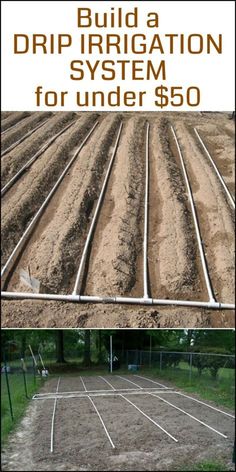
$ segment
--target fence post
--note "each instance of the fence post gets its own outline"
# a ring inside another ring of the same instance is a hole
[[[149,368],[151,368],[152,362],[152,337],[150,334],[150,342],[149,357]]]
[[[35,367],[34,358],[33,361],[33,370],[34,384],[36,387],[36,374]]]
[[[26,368],[25,363],[23,358],[21,359],[22,365],[23,381],[24,383],[25,395],[27,399],[29,398],[28,395],[27,387],[26,376]]]
[[[6,382],[8,395],[10,410],[11,418],[13,422],[14,420],[12,404],[10,389],[8,376],[7,367],[6,358],[4,358],[4,362]]]
[[[189,380],[191,384],[192,376],[192,361],[193,355],[194,354],[190,353],[189,364],[190,367],[189,372]]]
[[[160,372],[162,369],[162,352],[160,352]]]

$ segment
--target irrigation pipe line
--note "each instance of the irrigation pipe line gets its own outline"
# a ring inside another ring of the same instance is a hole
[[[209,152],[207,148],[199,134],[196,128],[194,128],[194,131],[205,152],[215,170],[216,173],[222,185],[230,203],[232,206],[234,210],[235,208],[235,202],[226,184],[225,183],[223,178],[217,166]]]
[[[80,375],[80,379],[85,391],[87,392],[88,391],[84,382],[81,376]],[[71,393],[70,391],[69,393]],[[65,393],[66,393],[66,392],[65,391]]]
[[[158,395],[153,393],[148,394],[159,399],[177,410],[184,414],[188,416],[195,421],[206,427],[219,435],[227,439],[227,436],[212,427],[208,425],[204,422],[200,420],[186,411],[173,404],[162,398]]]
[[[112,155],[105,177],[94,214],[92,220],[91,224],[86,240],[85,245],[83,250],[79,267],[77,274],[75,283],[72,295],[76,295],[78,291],[81,280],[82,275],[85,262],[87,256],[87,252],[91,241],[92,236],[97,220],[107,185],[111,171],[112,167],[116,154],[121,133],[123,125],[123,123],[121,122],[116,140]]]
[[[136,405],[124,396],[123,395],[119,395],[135,408],[144,416],[151,422],[160,429],[166,434],[173,440],[176,442],[178,442],[178,440],[169,433],[162,427],[149,416],[145,413]]]
[[[66,395],[64,395],[60,392],[59,394],[53,393],[43,397],[44,396],[38,396],[37,394],[32,397],[33,400],[52,400],[56,398],[61,399],[79,398],[96,397],[116,397],[121,395],[122,393],[126,395],[133,396],[142,395],[146,395],[154,392],[149,392],[141,390],[130,391],[132,390],[128,388],[125,392],[125,388],[122,392],[115,391],[111,391],[107,390],[102,393],[88,393],[84,391],[83,393],[79,394],[73,394],[73,393]],[[170,391],[165,391],[157,389],[153,389],[155,394],[156,393],[162,394],[171,393],[176,393],[178,392]]]
[[[151,379],[149,379],[145,377],[135,374],[134,375],[134,376],[145,380],[161,386],[165,389],[166,389],[170,388],[162,384]],[[146,387],[144,388],[148,388],[150,387]]]
[[[100,376],[98,377],[100,378],[105,382],[111,387],[113,391],[117,391],[116,390],[111,383],[107,381],[104,377]]]
[[[134,382],[130,380],[118,375],[117,377],[130,383],[134,385],[140,389],[142,389],[144,388],[140,386]]]
[[[148,299],[141,298],[123,297],[103,297],[95,296],[73,295],[66,295],[41,293],[43,294],[24,292],[14,292],[2,291],[1,294],[2,298],[9,299],[29,299],[53,301],[60,301],[82,303],[127,304],[144,305],[182,306],[203,308],[221,310],[231,310],[235,309],[235,305],[231,303],[224,303],[212,301],[211,302],[189,301],[181,300],[159,299],[148,298]],[[5,273],[5,266],[4,271]]]
[[[183,396],[196,402],[204,405],[205,406],[218,412],[234,419],[235,419],[235,416],[217,408],[204,402],[194,398],[194,397],[189,396],[180,392],[174,392],[177,393],[179,395]]]
[[[14,263],[21,250],[39,219],[43,213],[50,200],[54,194],[67,172],[74,162],[83,147],[98,124],[98,120],[93,126],[74,154],[51,190],[41,206],[35,215],[27,228],[18,242],[16,246],[8,259],[1,272],[1,277],[6,276]]]
[[[137,388],[122,388],[113,390],[109,389],[88,390],[85,387],[85,390],[71,391],[67,391],[61,392],[59,393],[64,395],[75,394],[86,394],[87,395],[91,393],[111,393],[118,392],[116,393],[125,392],[136,392],[140,392],[140,388],[138,391]],[[151,390],[155,390],[166,392],[167,389],[171,391],[171,389],[167,387],[166,389],[162,388],[161,389],[157,387],[146,387],[148,388],[143,388],[142,391]],[[35,394],[36,397],[42,398],[49,395],[55,395],[55,392],[47,392],[45,393]]]
[[[1,153],[1,158],[2,158],[8,153],[14,149],[16,147],[28,137],[30,136],[37,130],[41,127],[47,122],[50,120],[51,116],[47,118],[42,122],[37,125],[32,129],[28,132],[22,137],[11,145]]]
[[[57,397],[55,397],[54,404],[53,413],[51,423],[51,431],[50,448],[50,452],[53,453],[54,447],[54,431],[55,417],[57,402]],[[60,377],[59,377],[56,390],[56,394],[58,392],[60,381]]]
[[[23,166],[7,183],[1,190],[1,196],[3,196],[13,185],[25,171],[29,169],[34,162],[36,161],[39,156],[43,154],[44,151],[48,149],[51,144],[62,134],[73,125],[74,125],[76,121],[74,120],[73,122],[68,124],[61,130],[55,135],[51,138],[50,138],[48,142],[44,145],[34,154],[32,158],[29,159]]]
[[[149,130],[150,126],[148,122],[147,124],[146,133],[146,153],[145,151],[146,159],[146,166],[145,189],[145,195],[144,218],[144,229],[143,252],[143,274],[144,294],[144,298],[147,299],[149,298],[148,291],[148,211],[149,189]]]
[[[14,124],[6,129],[2,131],[1,132],[1,136],[2,136],[6,133],[14,128],[15,128],[27,118],[31,117],[29,116],[31,115],[28,115],[21,118],[21,119],[17,121],[18,122]],[[5,123],[1,123],[1,127],[3,124]]]
[[[197,239],[202,265],[205,281],[207,288],[209,299],[209,301],[213,303],[216,301],[214,297],[208,272],[207,263],[205,255],[203,248],[203,243],[201,237],[199,225],[196,211],[195,207],[191,188],[183,156],[177,138],[177,137],[174,129],[172,125],[171,128],[176,144],[184,176],[187,189],[192,212]]]
[[[114,447],[115,449],[115,446],[108,431],[102,418],[100,413],[99,412],[93,400],[91,399],[93,398],[88,397],[94,408],[102,424],[106,434],[113,449]]]

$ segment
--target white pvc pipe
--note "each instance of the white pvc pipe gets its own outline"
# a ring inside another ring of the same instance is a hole
[[[81,376],[80,375],[80,379],[85,391],[87,392],[87,389],[85,384]],[[70,391],[69,393],[71,393]],[[64,393],[65,393],[65,392],[64,391]]]
[[[73,295],[64,295],[39,293],[19,292],[12,292],[2,291],[1,294],[2,298],[11,299],[26,299],[47,300],[73,302],[81,303],[85,302],[90,303],[99,303],[122,304],[149,305],[178,306],[195,307],[211,309],[222,310],[231,310],[235,309],[235,305],[230,303],[212,302],[188,301],[184,300],[156,299],[149,298],[149,299],[140,298],[124,297],[103,297],[95,296]]]
[[[148,291],[148,210],[149,188],[149,130],[150,126],[148,122],[147,124],[146,133],[146,165],[145,190],[145,194],[144,217],[144,228],[143,251],[143,274],[144,294],[144,298],[147,299],[149,298]]]
[[[100,378],[109,385],[112,389],[114,392],[116,390],[111,383],[107,381],[104,377],[100,376],[98,377]]]
[[[228,188],[225,183],[223,178],[216,164],[210,154],[207,148],[199,134],[196,128],[194,128],[194,131],[200,142],[206,154],[215,170],[216,173],[222,185],[230,203],[235,210],[235,202]]]
[[[55,192],[66,174],[73,163],[77,157],[79,153],[89,138],[91,134],[95,128],[98,124],[98,122],[96,122],[72,157],[53,187],[39,209],[36,213],[29,225],[18,242],[16,246],[8,259],[1,272],[1,278],[8,273],[11,267],[14,263],[19,253],[35,226]]]
[[[88,397],[94,408],[102,424],[106,434],[113,449],[114,447],[115,449],[115,446],[108,431],[102,418],[95,404],[92,399],[93,398]]]
[[[125,388],[113,389],[115,388],[110,389],[106,389],[88,390],[87,389],[84,384],[84,390],[80,390],[76,391],[76,390],[72,391],[68,391],[60,392],[61,395],[80,394],[85,394],[86,392],[86,395],[93,393],[102,393],[100,394],[107,393],[111,393],[118,392],[116,393],[125,392],[140,392],[140,388],[138,391],[137,388]],[[171,389],[167,387],[164,389],[165,388],[149,387],[145,387],[141,389],[143,390],[141,391],[152,390],[156,390],[166,392],[167,388],[169,390]],[[54,396],[56,392],[50,393],[52,392],[48,392],[44,393],[34,394],[39,398],[44,397],[50,395]]]
[[[115,157],[123,125],[121,122],[119,129],[115,145],[105,177],[96,207],[92,220],[85,244],[82,254],[80,263],[75,282],[74,288],[72,294],[75,295],[77,294],[83,271],[84,265],[87,255],[87,253],[90,243],[95,226],[105,192],[109,178],[111,170]]]
[[[134,375],[134,376],[139,378],[143,379],[152,383],[154,383],[161,386],[165,389],[169,388],[168,387],[160,383],[148,378],[135,374]],[[144,388],[148,388],[150,387],[146,387]]]
[[[142,389],[144,388],[140,386],[134,382],[130,380],[118,375],[117,377],[130,383],[134,385],[140,389]]]
[[[84,392],[80,394],[73,394],[73,393],[66,395],[61,394],[63,393],[55,394],[57,393],[48,394],[48,396],[38,396],[37,394],[32,397],[33,400],[52,400],[56,398],[59,399],[81,398],[94,397],[114,397],[119,396],[121,395],[120,391],[116,391],[116,392],[113,391],[106,390],[102,393],[90,393]],[[123,393],[130,396],[145,395],[150,394],[150,392],[147,392],[142,390],[138,390],[132,391],[132,389],[123,389],[122,392]],[[163,389],[159,389],[155,388],[157,389],[153,389],[155,394],[156,393],[162,394],[171,393],[176,393],[178,392],[169,391]]]
[[[149,416],[140,409],[139,407],[122,395],[119,395],[135,408],[144,416],[151,422],[160,429],[166,434],[173,440],[176,442],[178,442],[178,440],[169,433],[156,422]]]
[[[25,116],[21,118],[19,119],[21,120],[16,121],[18,122],[14,124],[6,129],[2,131],[1,132],[1,136],[5,135],[5,133],[6,133],[14,128],[15,128],[20,124],[27,118],[29,118],[30,115],[26,115],[28,116]],[[4,124],[2,121],[1,126]],[[4,120],[5,121],[7,118]]]
[[[183,396],[196,402],[202,404],[207,407],[232,418],[235,419],[235,416],[217,408],[210,405],[204,402],[194,398],[194,397],[189,396],[180,392],[174,392],[177,394]]]
[[[57,403],[57,399],[55,396],[53,412],[51,423],[51,431],[50,448],[50,452],[53,453],[54,447],[54,430],[55,416]],[[60,377],[59,377],[56,390],[56,394],[58,392],[60,381]]]
[[[184,176],[187,189],[192,212],[193,219],[197,238],[200,255],[204,276],[210,302],[216,302],[213,294],[211,285],[208,272],[206,259],[203,247],[197,216],[195,207],[192,193],[186,167],[184,161],[181,149],[180,148],[174,128],[171,125],[171,128],[176,144],[179,156],[181,163]]]
[[[30,136],[37,130],[41,127],[47,122],[49,121],[51,117],[47,118],[42,122],[28,132],[18,140],[12,144],[6,149],[1,153],[1,158],[2,158],[8,153],[14,149],[16,147],[28,137]]]
[[[64,132],[73,125],[75,124],[75,121],[74,121],[68,125],[67,125],[55,135],[43,146],[34,154],[32,158],[29,159],[23,166],[7,183],[1,190],[1,196],[3,196],[12,186],[24,172],[24,171],[28,169],[44,151]]]
[[[180,408],[166,400],[162,398],[158,395],[153,393],[148,394],[159,399],[177,410],[184,414],[188,416],[195,421],[206,427],[219,435],[227,439],[227,436],[210,426],[197,418],[186,411]]]

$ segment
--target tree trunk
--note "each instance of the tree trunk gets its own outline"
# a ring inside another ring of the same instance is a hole
[[[85,330],[85,334],[84,355],[84,364],[85,366],[89,366],[91,365],[91,361],[90,344],[90,330]]]
[[[24,333],[22,334],[21,343],[21,357],[23,358],[25,357],[26,345],[26,334]]]
[[[102,341],[101,330],[98,330],[98,356],[99,364],[101,364],[102,360]]]
[[[57,334],[56,340],[57,352],[57,363],[66,363],[65,359],[64,358],[64,334],[63,330],[58,330],[56,334]]]

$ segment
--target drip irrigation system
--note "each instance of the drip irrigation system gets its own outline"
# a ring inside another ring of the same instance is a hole
[[[42,215],[49,202],[59,186],[69,169],[72,165],[79,154],[81,150],[98,124],[98,121],[97,121],[87,135],[72,157],[55,184],[51,190],[41,206],[35,215],[27,228],[18,242],[16,246],[8,259],[1,272],[2,283],[4,284],[4,279],[9,273],[21,251],[33,230],[36,224]]]
[[[27,138],[30,136],[45,124],[49,121],[51,117],[47,118],[44,121],[37,125],[18,140],[11,145],[1,153],[1,158],[2,158],[8,153],[11,151],[21,143]]]
[[[205,152],[213,167],[217,175],[217,176],[221,183],[229,201],[234,210],[235,208],[235,202],[227,186],[224,181],[224,180],[218,168],[211,155],[202,139],[199,134],[196,128],[194,128],[194,131]]]
[[[136,297],[114,296],[111,297],[101,296],[82,295],[78,294],[82,280],[84,268],[88,251],[102,204],[119,143],[123,124],[121,122],[113,151],[95,210],[90,227],[83,250],[72,294],[35,293],[2,291],[2,298],[9,299],[16,299],[54,301],[73,303],[91,303],[114,304],[125,304],[149,306],[174,306],[202,308],[216,310],[233,310],[236,306],[232,303],[222,303],[215,300],[208,272],[207,263],[204,251],[195,207],[187,172],[182,153],[173,126],[171,128],[176,144],[188,192],[196,234],[202,265],[209,298],[209,301],[180,300],[152,298],[148,296],[148,256],[147,252],[148,214],[149,150],[149,123],[147,123],[146,134],[146,180],[145,189],[144,248],[143,268],[144,270],[144,297]],[[27,228],[5,264],[1,272],[2,282],[2,288],[4,289],[5,280],[14,266],[16,260],[47,205],[67,172],[98,123],[96,122],[64,170],[61,175]]]
[[[208,271],[206,258],[204,253],[203,244],[201,236],[200,231],[198,220],[190,184],[186,167],[181,149],[173,126],[171,126],[171,130],[173,134],[176,144],[178,152],[186,185],[188,193],[189,200],[191,208],[194,224],[196,234],[199,250],[203,271],[209,298],[209,302],[214,304],[216,301],[212,289]]]
[[[29,159],[23,166],[7,183],[1,190],[1,196],[3,196],[13,185],[20,177],[23,173],[31,167],[31,166],[49,147],[57,138],[73,125],[75,124],[75,120],[74,122],[68,124],[61,130],[56,134],[43,146],[34,154],[32,158]]]
[[[121,123],[118,132],[114,148],[105,177],[99,197],[95,211],[92,220],[83,250],[79,267],[76,277],[75,283],[72,295],[75,296],[79,290],[79,285],[80,287],[84,267],[87,256],[87,254],[93,234],[97,220],[102,204],[104,196],[107,186],[109,178],[114,161],[116,154],[120,138],[123,125],[122,121]]]

